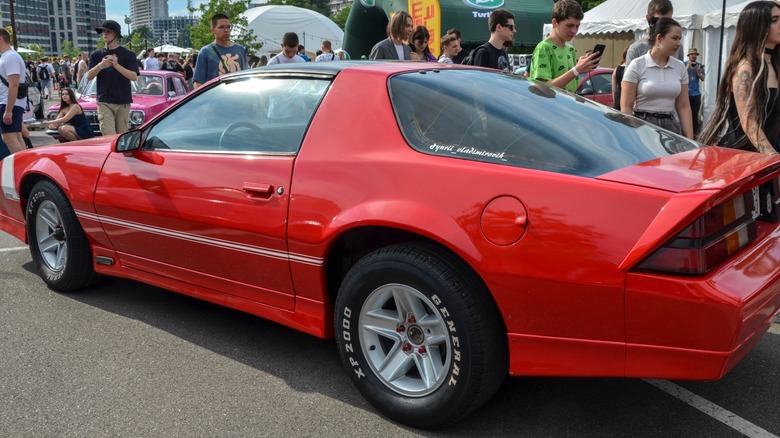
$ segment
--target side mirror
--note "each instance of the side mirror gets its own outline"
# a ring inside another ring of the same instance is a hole
[[[579,95],[589,95],[594,94],[594,90],[591,88],[583,88],[576,93]]]
[[[168,97],[172,98],[177,96],[176,92],[174,91],[168,91]]]
[[[136,150],[140,149],[141,145],[141,130],[132,130],[122,134],[117,138],[116,143],[116,152],[124,152]]]

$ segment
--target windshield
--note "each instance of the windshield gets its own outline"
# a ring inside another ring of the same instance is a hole
[[[132,95],[139,94],[139,90],[145,90],[145,92],[140,94],[159,95],[163,95],[163,91],[162,87],[163,81],[163,77],[159,75],[139,74],[136,81],[131,81]],[[76,91],[77,98],[84,96],[95,96],[97,93],[97,84],[96,77],[88,81],[85,75],[82,79]],[[153,83],[159,83],[159,91],[154,89]]]
[[[515,76],[481,71],[448,69],[407,73],[394,76],[389,80],[390,92],[399,125],[408,143],[419,152],[589,177],[593,177],[624,167],[687,150],[698,148],[698,144],[683,137],[583,98],[543,84]]]

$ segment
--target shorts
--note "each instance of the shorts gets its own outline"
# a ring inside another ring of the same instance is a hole
[[[24,108],[18,106],[14,106],[12,113],[12,121],[10,125],[7,125],[0,119],[0,131],[3,133],[14,133],[22,131],[22,123],[24,111]],[[2,104],[0,107],[0,118],[1,118],[4,113],[6,108],[6,104]]]

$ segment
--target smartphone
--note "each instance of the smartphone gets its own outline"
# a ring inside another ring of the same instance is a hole
[[[593,53],[597,52],[599,53],[599,57],[603,56],[605,49],[605,44],[597,43],[599,44],[596,44],[592,52]]]

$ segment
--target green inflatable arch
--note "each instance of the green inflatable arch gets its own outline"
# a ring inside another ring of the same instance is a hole
[[[517,32],[514,42],[515,46],[534,46],[543,39],[543,25],[551,21],[554,0],[366,0],[354,0],[346,25],[343,48],[350,54],[352,59],[358,59],[363,55],[368,56],[373,46],[386,37],[386,27],[392,12],[406,9],[412,16],[416,25],[425,25],[431,34],[431,49],[434,53],[439,54],[439,39],[449,28],[459,28],[462,34],[462,44],[465,50],[485,42],[489,38],[488,17],[491,11],[498,8],[506,9],[514,13]]]

